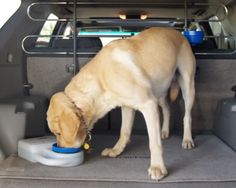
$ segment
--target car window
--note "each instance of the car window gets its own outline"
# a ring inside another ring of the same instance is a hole
[[[215,38],[215,41],[218,49],[228,49],[235,48],[235,42],[233,37],[227,37],[227,34],[221,22],[210,22],[213,21],[218,20],[218,17],[216,16],[214,16],[209,19],[210,20],[209,24],[211,28],[212,32],[214,36],[219,36]]]
[[[56,25],[57,21],[52,21],[48,20],[47,22],[46,20],[40,32],[40,34],[41,36],[48,35],[49,37],[38,37],[37,41],[36,42],[36,47],[47,47],[49,43],[51,38],[50,35],[52,35],[54,29]],[[59,18],[55,15],[51,13],[48,17],[48,19],[57,19]]]

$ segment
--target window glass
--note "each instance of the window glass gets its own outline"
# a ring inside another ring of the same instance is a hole
[[[218,48],[221,49],[235,48],[235,43],[233,38],[226,37],[227,34],[224,29],[221,23],[222,22],[209,22],[211,28],[214,36],[219,36],[215,38],[215,42],[216,42]],[[214,16],[209,19],[210,20],[218,20],[218,17],[216,16]]]
[[[67,36],[72,35],[72,30],[71,25],[72,24],[68,23],[63,34],[63,39],[69,39],[69,37]]]
[[[221,22],[209,22],[211,28],[213,33],[213,35],[220,36],[220,35],[224,35],[224,34]],[[218,20],[218,17],[216,16],[214,16],[209,19],[209,20],[213,21]]]
[[[104,32],[109,34],[113,32],[118,32],[123,30],[119,27],[107,27],[103,26],[105,27],[96,27],[84,28],[80,28],[80,31],[79,29],[78,34],[80,34],[80,32],[88,32],[89,35],[89,32],[95,33],[99,33],[104,34]],[[101,41],[103,46],[104,46],[114,40],[120,39],[123,37],[105,37],[101,36],[99,37]]]
[[[49,37],[38,37],[37,41],[36,42],[36,47],[47,47],[49,43],[51,38],[50,35],[52,35],[54,29],[56,25],[57,21],[53,21],[47,20],[49,21],[45,21],[45,22],[40,33],[40,35],[49,35]],[[58,17],[56,15],[52,14],[50,14],[47,19],[58,19]]]
[[[90,28],[78,28],[77,33],[78,31],[78,35],[79,35],[81,34],[79,33],[84,31],[89,33],[90,32],[105,32],[118,31],[121,29],[114,27],[115,28],[109,27],[100,27],[102,28],[97,27],[94,27]],[[70,22],[69,21],[64,31],[63,35],[63,39],[69,39],[69,37],[68,36],[73,34],[73,24]],[[123,37],[98,37],[100,38],[103,45],[104,46],[110,42],[117,39],[121,39]]]
[[[123,37],[100,37],[101,41],[103,45],[104,46],[108,44],[109,43],[114,40],[120,39]]]
[[[0,6],[0,30],[2,27],[7,21],[15,12],[19,7],[21,3],[21,0],[12,0],[8,1],[1,1]]]

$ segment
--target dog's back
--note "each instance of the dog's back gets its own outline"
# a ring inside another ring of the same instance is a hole
[[[188,42],[180,32],[172,29],[160,28],[150,28],[133,37],[126,39],[115,40],[103,48],[99,54],[95,57],[93,61],[101,65],[102,72],[110,77],[115,77],[118,73],[120,78],[135,79],[126,77],[135,76],[136,81],[143,84],[148,85],[147,81],[157,88],[155,93],[158,95],[162,95],[170,86],[172,80],[177,69],[182,73],[184,68],[190,74],[195,74],[195,60],[190,46]]]

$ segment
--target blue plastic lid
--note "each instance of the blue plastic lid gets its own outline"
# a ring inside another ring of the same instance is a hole
[[[61,147],[57,146],[57,143],[54,143],[52,146],[52,151],[59,153],[69,154],[81,152],[83,150],[82,147],[76,148],[69,148]]]

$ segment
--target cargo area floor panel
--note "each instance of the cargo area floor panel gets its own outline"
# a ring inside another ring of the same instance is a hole
[[[85,156],[85,161],[82,165],[75,167],[68,167],[64,168],[60,167],[50,167],[42,165],[38,163],[32,163],[20,158],[16,154],[9,157],[0,164],[0,181],[5,179],[17,179],[55,181],[69,180],[73,181],[94,182],[147,183],[157,183],[149,178],[147,171],[150,161],[150,156],[147,136],[133,135],[129,144],[122,155],[116,158],[102,157],[100,154],[105,147],[112,147],[116,142],[119,136],[95,135],[92,139],[92,151]],[[159,183],[209,182],[236,182],[236,152],[230,148],[214,135],[199,135],[194,138],[196,148],[189,150],[185,150],[181,148],[182,138],[177,136],[172,136],[163,142],[164,154],[164,158],[169,175]]]

